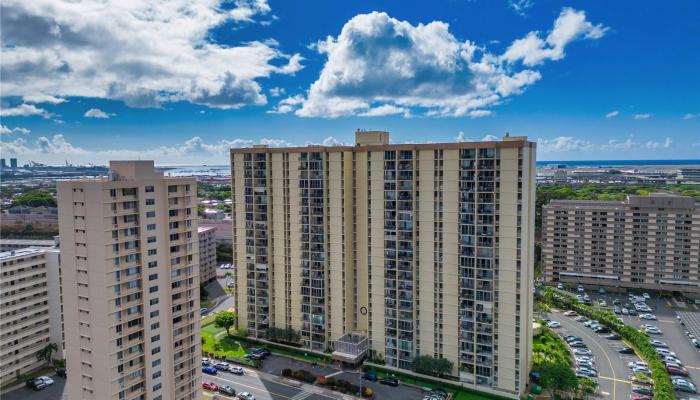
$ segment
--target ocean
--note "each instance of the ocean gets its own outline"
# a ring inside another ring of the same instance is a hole
[[[544,167],[550,165],[565,165],[568,167],[596,167],[603,168],[608,167],[655,166],[676,166],[685,165],[700,166],[700,159],[688,159],[684,160],[579,160],[573,161],[569,160],[555,161],[536,161],[537,167]],[[230,176],[230,165],[193,165],[191,166],[158,166],[157,168],[162,171],[167,175],[174,176]]]

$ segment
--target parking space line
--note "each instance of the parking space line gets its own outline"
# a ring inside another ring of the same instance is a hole
[[[621,379],[617,378],[601,376],[598,376],[598,378],[602,379],[611,380],[617,382],[625,383],[627,384],[631,384],[631,381]]]
[[[692,366],[687,366],[687,365],[684,367],[688,368],[700,370],[700,367]]]

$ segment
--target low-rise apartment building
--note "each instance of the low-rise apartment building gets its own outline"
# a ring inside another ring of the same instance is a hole
[[[700,204],[691,197],[659,193],[654,193],[647,196],[630,196],[624,201],[597,201],[553,200],[542,208],[543,219],[542,234],[543,277],[550,282],[564,282],[613,288],[676,291],[700,294]]]
[[[26,248],[0,253],[0,386],[18,379],[24,374],[47,365],[48,361],[38,359],[38,353],[51,343],[55,343],[58,349],[51,358],[62,358],[62,349],[63,345],[61,327],[59,274],[58,263],[58,251],[38,248]]]
[[[217,259],[216,250],[216,227],[211,226],[205,227],[201,225],[198,229],[199,251],[200,281],[202,283],[208,283],[216,278]]]

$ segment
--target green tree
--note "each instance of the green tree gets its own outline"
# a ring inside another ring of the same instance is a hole
[[[597,389],[597,383],[593,379],[589,378],[579,378],[578,383],[577,392],[579,396],[585,398],[583,399],[588,399],[588,397],[595,394]]]
[[[16,197],[13,202],[11,206],[20,206],[37,207],[41,206],[56,207],[56,201],[54,197],[48,192],[44,190],[36,189],[38,190],[31,190]]]
[[[46,364],[51,364],[52,358],[52,354],[57,351],[58,351],[58,346],[54,343],[49,343],[37,353],[37,358],[39,361],[44,360],[48,363]]]
[[[565,364],[553,363],[548,362],[541,365],[539,369],[541,374],[541,381],[542,387],[550,392],[550,397],[554,398],[556,394],[570,392],[576,389],[578,385],[577,379],[571,367]]]
[[[228,336],[230,336],[230,328],[236,324],[236,315],[232,312],[226,311],[222,311],[215,315],[214,323],[216,327],[225,328]]]
[[[434,370],[435,372],[438,376],[439,377],[443,375],[451,373],[451,372],[453,368],[453,363],[447,359],[443,358],[440,358],[434,361]]]

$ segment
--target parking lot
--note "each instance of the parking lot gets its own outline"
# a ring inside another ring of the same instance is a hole
[[[640,319],[639,315],[628,315],[618,314],[625,324],[638,328],[645,324],[660,328],[661,334],[649,334],[650,338],[664,342],[682,363],[689,373],[688,379],[696,384],[700,383],[700,349],[694,347],[684,328],[676,317],[676,311],[689,311],[696,312],[700,310],[699,306],[692,304],[686,304],[672,298],[662,298],[650,292],[650,298],[644,302],[652,309],[648,313],[654,314],[655,320]],[[626,365],[629,357],[621,355],[614,351],[606,353],[611,361],[606,363],[606,354],[601,349],[610,348],[615,345],[569,318],[558,314],[554,319],[562,323],[563,329],[571,329],[574,335],[583,337],[596,357],[600,366],[599,370],[601,377],[598,381],[601,393],[610,392],[612,398],[629,399],[630,384],[623,381],[630,381]],[[626,304],[631,303],[627,293],[606,293],[602,294],[588,290],[593,305],[598,306],[600,300],[604,300],[607,304],[606,309],[612,312],[614,300],[619,301],[621,309]],[[625,369],[615,370],[616,376],[610,376],[613,380],[602,378],[606,374],[605,370],[611,366],[617,365],[624,365]],[[683,398],[692,395],[678,391],[677,398]],[[622,364],[617,363],[614,359],[623,360]],[[574,290],[571,294],[581,294]],[[596,343],[589,344],[588,339]],[[587,341],[584,333],[589,336]],[[619,396],[614,398],[613,393]]]
[[[580,322],[576,322],[574,318],[565,316],[560,311],[551,314],[551,319],[560,322],[562,326],[555,330],[562,335],[572,335],[582,338],[584,342],[592,352],[599,375],[597,378],[593,378],[599,385],[596,398],[611,399],[628,399],[631,393],[631,383],[629,379],[629,370],[627,364],[631,361],[640,361],[635,355],[626,355],[618,353],[616,349],[624,345],[622,341],[605,339],[602,335],[595,333]]]

